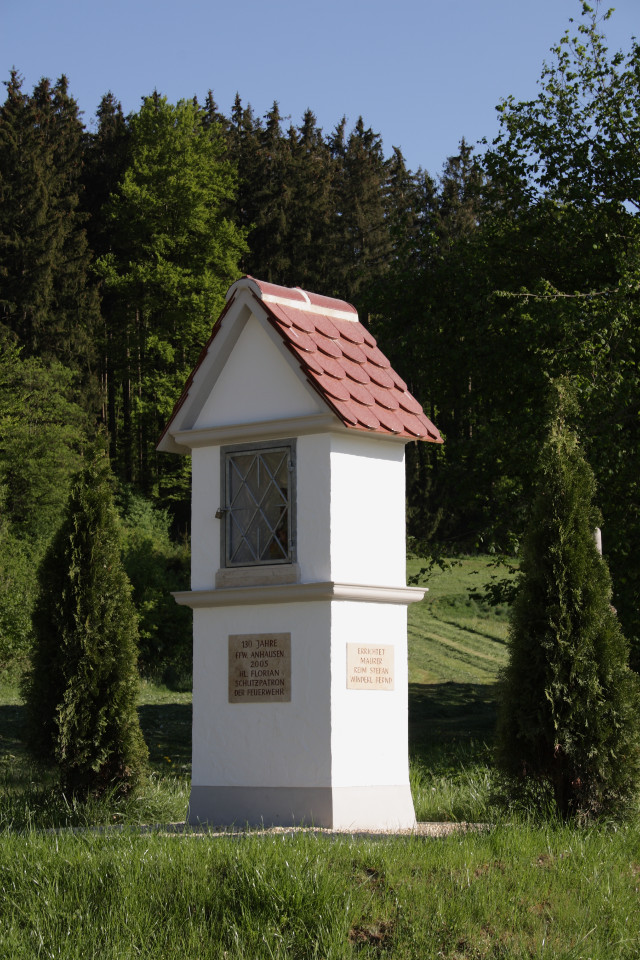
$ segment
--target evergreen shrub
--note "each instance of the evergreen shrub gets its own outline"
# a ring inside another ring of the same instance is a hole
[[[606,562],[595,547],[594,530],[599,524],[599,513],[594,505],[595,481],[568,420],[575,412],[572,391],[567,381],[554,384],[547,436],[540,457],[536,496],[523,548],[520,585],[511,614],[509,662],[503,674],[496,758],[514,793],[549,797],[562,818],[586,819],[624,814],[637,798],[640,769],[640,682],[628,666],[628,649],[611,602],[611,582]]]
[[[121,563],[121,532],[111,490],[111,477],[105,452],[100,452],[80,471],[72,487],[64,521],[39,568],[39,593],[34,612],[35,643],[31,669],[23,684],[27,703],[27,739],[32,752],[39,760],[59,766],[63,787],[73,795],[99,795],[108,791],[127,792],[144,774],[148,752],[141,734],[136,707],[138,688],[137,657],[137,617],[131,597],[131,588]]]

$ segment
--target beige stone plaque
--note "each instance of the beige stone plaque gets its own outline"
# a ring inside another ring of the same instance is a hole
[[[291,633],[273,634],[228,635],[228,695],[229,703],[282,702],[289,702],[291,698]]]
[[[378,646],[361,643],[347,643],[347,689],[376,690],[394,690],[394,649],[393,645]]]

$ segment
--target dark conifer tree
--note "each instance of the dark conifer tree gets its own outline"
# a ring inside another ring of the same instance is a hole
[[[395,148],[386,165],[385,204],[390,253],[388,268],[373,279],[371,286],[371,325],[382,349],[387,355],[395,368],[406,381],[412,394],[418,398],[434,422],[438,422],[437,396],[431,377],[432,344],[425,345],[425,328],[428,322],[430,303],[419,281],[435,258],[435,230],[438,202],[436,185],[430,176],[421,170],[414,174],[408,170],[400,150]],[[444,452],[431,444],[410,444],[407,448],[406,474],[408,502],[407,522],[410,535],[422,541],[431,540],[436,533],[443,512],[435,497],[437,471]]]
[[[549,790],[560,817],[586,818],[620,814],[637,796],[640,768],[640,683],[628,666],[628,650],[611,603],[611,584],[607,565],[598,553],[593,536],[600,517],[594,505],[595,481],[567,418],[572,414],[571,391],[566,381],[555,384],[547,437],[539,461],[538,488],[524,547],[521,585],[513,608],[510,636],[509,663],[503,675],[497,757],[499,765],[517,793],[533,784]]]
[[[436,535],[473,549],[499,511],[492,509],[491,498],[497,499],[501,490],[500,461],[496,443],[503,435],[493,428],[486,404],[495,383],[495,364],[488,347],[489,342],[496,358],[496,343],[487,336],[491,279],[486,269],[486,237],[481,231],[484,214],[482,203],[483,178],[470,149],[463,140],[457,154],[449,158],[438,183],[422,171],[409,178],[397,156],[388,161],[388,222],[394,248],[388,272],[376,288],[377,305],[376,334],[400,372],[446,438],[444,450],[420,449],[408,451],[409,522],[412,535],[424,541]],[[491,457],[484,453],[491,443]]]
[[[102,97],[96,112],[97,126],[96,131],[85,134],[82,177],[83,189],[82,203],[84,211],[88,214],[87,231],[91,248],[95,256],[102,256],[111,248],[113,241],[109,222],[103,215],[103,209],[110,196],[116,189],[125,172],[128,163],[130,132],[120,102],[109,92]]]
[[[334,221],[335,253],[335,282],[342,288],[342,296],[357,306],[361,314],[366,314],[372,305],[368,301],[371,281],[387,269],[390,251],[390,242],[385,216],[384,190],[386,178],[385,162],[380,136],[365,126],[361,116],[348,138],[346,147],[337,158],[342,167],[337,176],[337,191],[338,215]]]
[[[107,454],[99,452],[76,478],[62,525],[40,567],[40,593],[33,618],[36,636],[32,670],[25,683],[28,718],[28,743],[35,757],[59,767],[63,786],[74,795],[85,796],[115,789],[126,793],[144,773],[147,755],[137,716],[137,617],[131,598],[131,588],[122,566],[119,523],[112,496]]]
[[[440,181],[440,227],[439,231],[441,239],[446,242],[450,238],[455,239],[467,236],[475,230],[480,223],[482,212],[484,178],[480,162],[473,152],[473,148],[462,138],[459,145],[458,153],[449,157],[446,161]]]
[[[83,179],[84,188],[83,205],[88,217],[87,230],[92,252],[97,259],[113,253],[120,254],[126,246],[127,241],[122,231],[116,230],[106,213],[107,203],[124,175],[129,159],[130,132],[120,104],[110,91],[102,99],[96,113],[98,123],[96,131],[85,136]],[[110,454],[114,467],[123,466],[116,461],[121,447],[119,434],[122,429],[131,435],[131,387],[127,374],[127,359],[128,341],[125,320],[113,292],[104,287],[100,290],[102,322],[100,326],[98,366],[102,390],[103,406],[102,420],[107,425],[110,441]],[[118,399],[122,396],[122,410],[118,416]],[[123,447],[130,450],[130,442]]]
[[[204,128],[216,127],[219,131],[228,132],[229,128],[229,120],[219,111],[218,106],[214,98],[213,91],[209,89],[204,103],[202,118]]]
[[[37,127],[35,103],[22,91],[22,79],[14,69],[5,85],[8,93],[0,111],[0,184],[1,192],[0,223],[0,321],[32,354],[39,350],[40,330],[46,328],[53,283],[53,267],[54,229],[48,218],[49,204],[48,182],[50,158],[43,148]]]
[[[346,152],[346,127],[347,121],[346,116],[343,116],[334,129],[328,138],[327,143],[333,160],[341,164],[344,160]]]
[[[255,207],[255,219],[248,238],[251,252],[251,263],[250,272],[268,281],[288,284],[291,268],[287,238],[289,225],[291,202],[291,155],[288,142],[283,135],[278,102],[274,103],[257,132],[257,152],[254,158],[256,162],[252,178],[252,196]]]
[[[290,273],[287,282],[313,290],[333,292],[333,284],[330,272],[334,222],[335,199],[332,188],[332,166],[330,150],[311,110],[307,110],[299,127],[291,127],[288,136],[291,164],[290,170],[291,206],[288,221],[287,240],[289,249]]]
[[[60,78],[53,87],[46,79],[41,80],[30,98],[22,93],[20,77],[13,71],[7,86],[7,98],[0,110],[0,179],[4,201],[0,210],[0,273],[3,277],[0,299],[1,322],[13,332],[27,353],[45,358],[56,358],[81,374],[83,390],[89,403],[95,370],[94,339],[98,317],[97,293],[90,274],[90,256],[84,225],[85,216],[79,210],[83,128],[76,102],[69,96],[66,77]]]
[[[226,134],[229,158],[236,170],[238,179],[234,212],[235,223],[243,230],[249,231],[257,221],[258,209],[255,199],[255,184],[259,182],[259,134],[261,127],[259,119],[255,118],[251,105],[243,106],[240,96],[236,94]],[[246,252],[242,261],[242,270],[260,276],[252,260],[252,253],[250,247]]]

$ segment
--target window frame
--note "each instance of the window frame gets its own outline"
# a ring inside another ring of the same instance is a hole
[[[222,509],[220,556],[220,570],[258,569],[267,567],[274,568],[290,567],[297,563],[296,535],[297,525],[297,475],[296,438],[288,438],[279,440],[259,441],[225,445],[220,448],[220,465],[221,481],[220,485]],[[232,510],[230,504],[229,464],[233,456],[254,454],[259,456],[266,452],[281,450],[287,451],[289,476],[288,503],[288,554],[285,558],[259,559],[251,561],[234,562],[230,559]]]

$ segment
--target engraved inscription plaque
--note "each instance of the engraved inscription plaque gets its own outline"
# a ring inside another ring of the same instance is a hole
[[[394,645],[377,646],[360,643],[347,643],[347,689],[374,690],[394,691]]]
[[[291,702],[291,633],[286,633],[271,634],[228,635],[228,703],[283,702]]]

